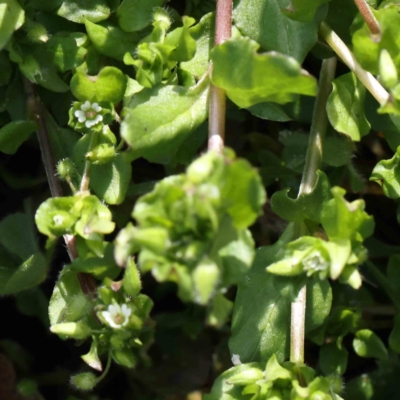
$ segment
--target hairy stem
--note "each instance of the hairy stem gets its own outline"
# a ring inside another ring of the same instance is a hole
[[[365,71],[357,61],[352,53],[346,45],[332,29],[323,21],[320,26],[319,33],[320,35],[341,59],[365,86],[369,92],[373,95],[380,105],[385,104],[389,97],[389,94],[370,72]]]
[[[317,173],[321,163],[323,152],[323,142],[328,122],[326,111],[326,103],[332,88],[331,82],[334,78],[336,66],[336,58],[334,57],[323,61],[319,81],[319,90],[314,107],[313,116],[303,176],[299,191],[299,195],[311,192],[316,183]],[[291,303],[291,337],[290,360],[297,364],[304,364],[304,348],[305,326],[306,298],[306,284],[300,290],[296,300]]]
[[[80,192],[85,192],[89,191],[90,175],[90,174],[92,163],[89,159],[86,159],[83,173],[80,186]],[[97,135],[94,131],[91,135],[88,152],[92,151],[96,143],[97,139]]]
[[[225,128],[226,96],[224,90],[213,85],[211,85],[210,93],[209,112],[209,127],[208,150],[214,150],[220,153],[224,146]],[[232,29],[232,0],[217,0],[216,17],[216,22],[214,42],[215,46],[221,44],[231,37]]]
[[[35,87],[28,79],[23,78],[24,87],[27,97],[27,106],[30,117],[36,122],[39,127],[37,133],[40,148],[43,162],[52,197],[62,197],[63,195],[62,189],[57,177],[55,162],[52,151],[48,132],[43,114],[43,106],[39,98]],[[85,295],[91,299],[95,297],[97,290],[97,286],[94,279],[91,275],[84,273],[78,273],[78,277],[82,291]],[[71,261],[77,258],[76,240],[74,236],[70,235],[64,235],[64,238],[68,253]]]
[[[371,10],[371,9],[366,0],[354,0],[355,3],[359,11],[367,25],[372,34],[377,34],[377,35],[381,33],[379,24]]]

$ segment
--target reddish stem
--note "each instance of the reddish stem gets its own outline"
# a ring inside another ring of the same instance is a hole
[[[23,81],[27,99],[28,109],[31,115],[30,115],[39,127],[37,133],[39,143],[43,162],[52,197],[62,197],[63,195],[62,189],[59,181],[57,177],[57,173],[48,133],[44,117],[43,106],[39,98],[35,87],[26,77]],[[90,274],[82,273],[78,273],[78,277],[82,291],[88,298],[93,299],[95,298],[97,291],[97,286],[95,280]],[[66,244],[68,253],[71,261],[77,258],[76,240],[74,236],[70,235],[64,235],[64,239]]]
[[[370,6],[368,4],[365,0],[354,0],[355,3],[368,27],[372,34],[374,34],[379,35],[381,32],[379,24],[371,10]]]
[[[210,93],[209,114],[209,130],[208,149],[209,151],[213,150],[221,153],[224,146],[225,128],[226,98],[224,90],[213,85],[211,85]],[[232,31],[232,0],[217,0],[216,13],[216,19],[214,43],[216,45],[221,44],[231,37]]]

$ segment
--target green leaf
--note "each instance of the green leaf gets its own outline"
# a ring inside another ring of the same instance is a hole
[[[328,7],[321,7],[311,22],[305,23],[292,20],[283,14],[281,10],[289,4],[286,0],[234,0],[234,23],[241,33],[258,42],[264,50],[268,51],[273,50],[294,57],[301,63],[309,51],[317,42],[317,34],[319,25],[326,13]]]
[[[334,374],[343,375],[345,372],[347,367],[348,353],[345,348],[341,348],[335,343],[329,343],[324,345],[320,348],[319,357],[319,365],[324,375],[330,375]]]
[[[364,102],[366,89],[362,83],[357,78],[354,73],[350,72],[337,78],[333,81],[333,89],[328,99],[327,106],[327,111],[329,120],[335,130],[350,136],[353,141],[360,141],[361,137],[369,133],[370,129],[370,125],[364,114]]]
[[[176,153],[183,142],[208,116],[208,96],[209,82],[206,77],[194,87],[188,88],[177,86],[157,86],[150,89],[144,89],[133,98],[127,109],[127,113],[121,125],[121,135],[132,148],[131,152],[132,158],[145,157],[148,161],[168,164],[173,162]]]
[[[47,47],[52,55],[53,62],[60,72],[65,72],[72,69],[77,67],[83,63],[86,55],[86,50],[82,47],[78,47],[76,39],[70,36],[53,35],[47,43]]]
[[[373,233],[374,227],[374,222],[373,217],[370,216],[364,211],[365,207],[365,202],[362,200],[356,200],[350,203],[346,201],[344,197],[345,191],[343,188],[335,187],[331,189],[331,191],[333,198],[326,203],[323,208],[321,218],[322,225],[329,239],[341,241],[347,239],[359,241],[368,237]]]
[[[49,12],[53,11],[59,7],[63,1],[64,0],[30,0],[30,5],[32,5],[35,9],[43,11],[49,11]]]
[[[286,122],[292,120],[292,119],[285,111],[281,106],[275,103],[269,102],[259,103],[248,108],[248,111],[255,116],[262,119],[282,122]]]
[[[315,185],[312,191],[309,193],[302,194],[295,199],[288,197],[289,188],[275,193],[271,198],[271,206],[273,210],[277,215],[286,220],[292,222],[299,222],[308,219],[318,223],[320,222],[322,209],[325,203],[332,197],[330,191],[330,184],[324,172],[318,171],[318,177]]]
[[[282,10],[283,14],[296,21],[304,22],[308,22],[312,21],[315,17],[317,11],[320,6],[329,2],[331,0],[291,0],[289,6]]]
[[[386,348],[381,340],[375,333],[368,329],[364,329],[356,332],[355,338],[353,341],[353,346],[354,350],[360,357],[371,358],[377,358],[381,360],[388,360],[388,353]]]
[[[2,86],[8,84],[10,80],[12,72],[12,66],[10,62],[6,52],[4,51],[0,51],[0,69],[2,73],[0,77],[0,86]]]
[[[38,129],[38,125],[32,121],[12,121],[0,129],[0,151],[7,154],[15,154],[20,146],[27,140],[29,139],[30,135]]]
[[[337,167],[350,164],[353,153],[355,150],[355,145],[348,137],[343,135],[337,136],[332,136],[325,138],[324,142],[323,161],[326,165]]]
[[[223,88],[231,100],[240,107],[246,108],[258,103],[271,101],[280,104],[284,104],[295,100],[299,94],[312,96],[316,95],[317,85],[315,78],[302,69],[296,60],[290,57],[275,52],[260,54],[255,53],[259,47],[257,43],[247,38],[229,39],[223,44],[216,47],[211,51],[211,58],[213,62],[212,82],[217,86]]]
[[[71,269],[65,266],[54,288],[54,290],[49,303],[49,312],[50,324],[52,325],[65,322],[73,322],[78,320],[90,312],[91,307],[90,300],[82,293],[76,271],[71,271]]]
[[[155,7],[164,5],[165,0],[123,0],[117,11],[117,14],[120,27],[126,32],[132,32],[141,30],[147,26],[151,24],[152,20],[153,11]]]
[[[107,102],[116,103],[123,99],[127,83],[127,78],[118,68],[106,66],[101,70],[97,77],[90,77],[80,70],[75,73],[71,80],[70,87],[71,85],[71,91],[78,100],[83,101],[88,100],[92,102],[94,101],[99,102],[103,101]]]
[[[390,334],[389,339],[389,345],[391,349],[398,353],[400,353],[400,316],[398,313],[394,319],[394,325],[393,329]]]
[[[381,50],[386,49],[389,53],[395,64],[399,73],[400,71],[400,38],[399,34],[400,20],[400,16],[398,12],[398,7],[394,4],[390,4],[379,10],[372,10],[379,24],[381,32],[380,38],[375,38],[370,32],[368,26],[364,23],[353,35],[353,50],[356,57],[362,66],[373,74],[379,74],[379,59]]]
[[[222,328],[229,318],[233,308],[233,302],[227,299],[221,294],[217,294],[217,295],[213,297],[211,304],[211,308],[208,313],[207,318],[207,324],[213,326],[217,328]]]
[[[262,370],[264,367],[264,365],[260,363],[252,363],[248,364],[244,364],[235,366],[224,372],[216,379],[211,390],[210,394],[203,395],[203,400],[244,400],[247,396],[242,395],[243,387],[238,386],[234,386],[228,381],[234,377],[234,376],[252,369],[256,368]]]
[[[114,205],[116,204],[120,204],[124,201],[129,184],[131,180],[132,170],[131,164],[128,162],[123,154],[118,154],[113,160],[113,161],[103,165],[93,165],[90,174],[90,186],[96,194],[108,204]]]
[[[195,39],[191,37],[190,31],[190,27],[195,23],[195,19],[189,17],[183,16],[182,20],[183,24],[183,27],[177,28],[171,32],[166,36],[164,44],[175,47],[175,51],[174,49],[169,56],[169,60],[181,62],[187,61],[191,60],[194,56],[196,51],[196,43]]]
[[[14,31],[20,28],[23,24],[25,20],[25,15],[24,11],[16,0],[4,0],[0,5],[0,50],[4,48],[11,36]]]
[[[235,302],[232,323],[232,333],[229,343],[231,354],[238,354],[242,362],[262,361],[266,362],[274,353],[277,359],[283,361],[289,354],[289,345],[290,327],[288,323],[290,316],[291,303],[299,287],[298,283],[292,279],[276,277],[265,272],[265,268],[274,261],[275,255],[279,248],[277,245],[261,248],[257,251],[255,260],[253,265],[243,282],[239,284],[238,291]],[[312,313],[307,315],[307,331],[315,328],[321,324],[329,313],[332,297],[329,285],[318,280],[311,280],[308,286],[307,295],[307,304]]]
[[[377,163],[373,170],[371,175],[370,180],[375,181],[382,186],[383,191],[386,196],[390,198],[395,199],[400,197],[400,145],[392,158],[388,160],[382,160]]]
[[[24,261],[29,258],[34,254],[38,252],[38,246],[33,223],[27,214],[17,213],[8,216],[0,222],[0,244],[8,251],[16,256],[21,260]]]
[[[57,15],[74,22],[84,24],[86,20],[88,20],[95,23],[104,20],[108,18],[110,14],[110,9],[106,0],[64,0],[57,11]]]
[[[0,267],[0,294],[4,295],[11,294],[26,290],[38,285],[44,281],[47,277],[47,273],[48,265],[45,257],[41,253],[37,253],[32,255],[17,268],[15,269]]]
[[[102,54],[109,57],[122,61],[126,52],[132,52],[137,45],[140,37],[135,33],[126,33],[108,21],[99,24],[95,24],[87,20],[85,24],[88,35],[95,48]]]
[[[129,258],[125,271],[123,279],[123,286],[125,291],[129,296],[136,297],[140,293],[142,286],[140,275],[133,258]]]

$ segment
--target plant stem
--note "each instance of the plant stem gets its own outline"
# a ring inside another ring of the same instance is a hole
[[[386,294],[391,300],[398,311],[400,311],[400,301],[396,298],[395,293],[386,276],[376,267],[374,263],[370,261],[366,261],[366,263],[365,264],[368,270],[373,276],[384,291]]]
[[[90,175],[90,174],[92,163],[89,159],[86,159],[83,173],[80,186],[80,192],[85,192],[89,191]],[[92,151],[95,146],[97,142],[97,138],[98,136],[96,132],[92,132],[91,135],[88,151],[88,153]]]
[[[384,105],[389,98],[389,94],[370,72],[365,71],[357,61],[352,53],[342,40],[339,37],[325,22],[322,22],[319,29],[319,34],[328,44],[349,68],[358,78],[376,99],[380,105]]]
[[[380,34],[381,32],[379,24],[371,10],[371,9],[366,0],[354,0],[355,3],[368,27],[372,34]]]
[[[323,142],[328,122],[326,111],[326,103],[332,88],[332,81],[335,75],[336,63],[336,57],[334,57],[323,61],[319,81],[319,89],[314,108],[306,159],[302,180],[299,191],[299,196],[306,193],[310,193],[315,185],[317,177],[317,172],[321,163],[323,152]],[[306,284],[300,290],[296,300],[291,303],[291,338],[290,361],[300,365],[304,363],[304,348],[305,326],[306,300]]]
[[[97,384],[106,376],[109,371],[111,364],[112,359],[111,355],[111,351],[109,351],[107,361],[106,366],[102,374],[98,377],[97,381],[96,385]]]
[[[226,101],[225,91],[211,84],[210,92],[209,115],[209,130],[208,149],[209,151],[214,150],[220,153],[224,147],[225,127]],[[217,0],[216,13],[216,21],[214,42],[215,46],[221,44],[231,37],[232,31],[232,0]]]
[[[43,114],[43,106],[39,98],[35,87],[28,79],[24,78],[23,81],[24,87],[27,97],[27,105],[30,116],[36,122],[39,127],[37,133],[40,148],[43,162],[52,197],[62,197],[63,195],[62,189],[60,183],[57,178],[57,173],[54,159],[52,151],[48,132]],[[82,291],[87,297],[91,299],[95,298],[97,291],[97,286],[95,280],[90,274],[82,273],[77,273]],[[70,235],[64,235],[64,238],[69,256],[72,262],[77,257],[76,240],[74,236]]]

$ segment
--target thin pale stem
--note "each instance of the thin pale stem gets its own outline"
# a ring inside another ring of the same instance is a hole
[[[86,159],[83,173],[80,186],[80,192],[85,192],[89,191],[90,178],[90,174],[92,163],[89,159]],[[88,152],[92,151],[96,143],[97,139],[97,135],[94,131],[91,135]]]
[[[354,0],[355,3],[359,11],[367,25],[372,34],[374,34],[379,35],[381,32],[379,24],[374,15],[370,7],[366,1],[367,0]]]
[[[24,87],[27,97],[27,104],[30,117],[37,123],[38,127],[37,134],[43,162],[52,197],[62,197],[63,195],[62,189],[57,177],[57,173],[54,159],[52,151],[48,132],[43,114],[43,106],[36,91],[35,87],[28,79],[24,78]],[[97,287],[95,280],[91,275],[84,273],[78,273],[78,277],[82,291],[88,298],[93,299],[96,297]],[[64,235],[64,238],[68,253],[71,261],[77,258],[76,240],[74,236],[70,235]]]
[[[373,95],[380,105],[384,105],[389,98],[389,94],[371,73],[365,71],[357,61],[352,53],[346,45],[332,29],[323,21],[320,26],[319,33],[320,35],[341,59],[365,86],[369,92]]]
[[[332,81],[335,75],[336,63],[336,57],[334,57],[323,61],[319,81],[319,89],[314,108],[306,159],[302,180],[299,191],[299,195],[311,192],[316,183],[317,173],[321,163],[323,152],[323,142],[328,122],[326,111],[326,103],[332,88]],[[296,300],[291,303],[291,337],[290,360],[299,365],[304,364],[304,349],[305,327],[306,299],[306,284],[300,290]]]
[[[208,151],[215,151],[221,153],[224,146],[225,132],[226,97],[224,90],[213,85],[211,85],[210,91],[209,114],[209,128]],[[214,42],[215,46],[221,44],[231,37],[232,31],[232,0],[217,0],[216,15],[216,22]]]

